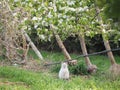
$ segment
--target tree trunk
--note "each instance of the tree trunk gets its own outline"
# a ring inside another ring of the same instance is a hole
[[[34,44],[31,40],[27,33],[23,30],[22,29],[22,33],[25,35],[26,39],[30,44],[30,45],[39,58],[39,59],[44,60],[41,54]]]
[[[110,52],[107,52],[109,59],[111,63],[110,69],[109,69],[111,73],[113,76],[113,77],[120,76],[120,65],[116,63],[116,62],[113,55],[112,51],[108,51]],[[106,50],[111,50],[109,42],[106,38],[106,35],[104,34],[105,30],[105,27],[104,27],[102,19],[100,15],[99,16],[100,11],[98,7],[96,5],[96,11],[98,14],[98,19],[100,23],[102,30],[102,35],[104,43]]]
[[[106,35],[104,34],[105,30],[105,27],[104,27],[102,19],[100,15],[98,13],[98,19],[100,23],[100,25],[102,29],[101,28],[102,34],[102,36],[106,50],[111,50],[111,48],[109,42],[106,38]],[[110,52],[107,52],[109,59],[112,65],[115,64],[116,64],[116,62],[113,55],[112,51],[108,51]],[[96,5],[96,12],[99,13],[100,13],[100,11],[98,7]]]
[[[55,37],[58,44],[62,51],[64,55],[67,60],[70,60],[72,59],[70,55],[66,49],[60,37],[56,31],[54,26],[52,25],[51,24],[51,29]],[[74,65],[77,63],[77,60],[72,60],[73,61],[69,61],[68,63]]]
[[[54,31],[54,34],[57,42],[63,53],[67,60],[71,60],[71,58],[64,45],[61,39],[58,34]]]
[[[92,64],[90,61],[89,57],[87,56],[85,56],[85,60],[87,67],[88,72],[92,73],[95,72],[96,72],[97,68],[97,66]],[[80,35],[79,33],[79,37],[78,35],[80,42],[81,47],[83,54],[83,55],[87,55],[88,54],[87,51],[85,43],[84,35]]]
[[[83,36],[81,35],[79,35],[79,38],[81,47],[83,54],[83,55],[87,55],[88,54],[87,51],[85,43],[85,40]],[[87,65],[88,66],[93,64],[91,63],[90,60],[88,56],[85,56],[85,61]]]
[[[112,65],[115,64],[116,64],[116,62],[113,55],[112,51],[108,51],[110,52],[107,52],[109,59]],[[104,43],[106,50],[111,50],[109,43],[109,41],[108,40],[104,40]]]
[[[2,47],[2,41],[0,36],[0,57],[2,54],[2,50],[3,52]]]

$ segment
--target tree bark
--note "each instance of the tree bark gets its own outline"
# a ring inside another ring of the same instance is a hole
[[[99,16],[100,11],[98,7],[96,5],[96,11],[98,14],[98,16],[97,17],[100,23],[100,25],[102,29],[101,28],[102,34],[102,36],[106,50],[111,50],[111,48],[109,42],[106,38],[106,35],[104,34],[105,30],[105,27],[104,27],[102,19],[100,15]],[[113,55],[112,51],[108,51],[110,52],[107,52],[107,54],[112,65],[115,64],[116,64],[116,62]]]
[[[67,60],[71,60],[71,58],[63,43],[61,39],[55,30],[52,30],[56,39],[57,42],[62,51],[64,55]]]
[[[81,47],[83,54],[83,55],[87,55],[88,54],[87,51],[86,47],[85,42],[84,36],[80,35],[79,34],[79,38]],[[90,60],[88,56],[85,56],[85,61],[87,65],[88,66],[93,64],[91,63]]]
[[[92,64],[88,56],[83,57],[85,58],[85,61],[87,66],[87,70],[89,73],[93,73],[96,72],[97,68],[97,66]],[[80,35],[79,33],[79,37],[78,35],[80,42],[81,47],[83,54],[84,55],[88,55],[85,43],[84,35]]]
[[[0,36],[0,57],[2,54],[2,41]]]
[[[71,56],[70,55],[66,49],[60,37],[56,31],[56,27],[52,25],[51,24],[51,29],[55,37],[57,42],[63,53],[65,57],[65,58],[70,62],[67,62],[71,65],[73,65],[77,64],[77,60],[72,60]],[[73,61],[69,61],[70,60],[71,60]]]
[[[43,57],[39,51],[31,40],[27,33],[23,30],[22,31],[22,32],[24,35],[26,39],[30,44],[30,45],[39,58],[39,59],[44,60]]]

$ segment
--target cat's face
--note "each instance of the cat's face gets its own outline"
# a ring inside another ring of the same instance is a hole
[[[67,63],[63,62],[62,64],[62,68],[67,68]]]

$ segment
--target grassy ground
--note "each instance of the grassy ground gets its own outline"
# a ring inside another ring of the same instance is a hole
[[[105,56],[94,56],[90,57],[91,61],[98,66],[98,71],[96,74],[90,75],[72,75],[71,73],[71,79],[67,81],[58,79],[57,74],[57,69],[56,72],[51,72],[51,69],[48,70],[50,71],[46,71],[44,72],[40,70],[39,72],[36,72],[20,69],[19,66],[8,66],[0,67],[0,90],[119,90],[120,86],[120,78],[114,78],[110,77],[110,75],[106,73],[110,66],[110,64],[108,58]],[[60,53],[56,53],[50,52],[42,51],[42,53],[46,60],[50,61],[50,60],[54,62],[59,60],[60,61],[64,60],[64,56]],[[84,59],[82,58],[80,58],[78,59],[79,63],[83,63],[84,65]],[[37,58],[37,57],[31,50],[29,54],[29,55],[33,55],[36,60]],[[116,58],[117,63],[120,63],[120,57],[116,56],[115,58]],[[73,58],[79,55],[72,54],[71,55]],[[71,68],[70,66],[69,68]]]

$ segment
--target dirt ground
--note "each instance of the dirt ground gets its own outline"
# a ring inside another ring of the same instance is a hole
[[[37,61],[39,60],[35,60],[31,59],[33,60],[27,60],[25,64],[15,64],[17,63],[13,64],[12,64],[8,61],[4,60],[0,61],[0,66],[13,66],[18,67],[18,68],[32,71],[37,72],[41,71],[45,71],[49,69],[48,67],[44,66],[45,62]]]

